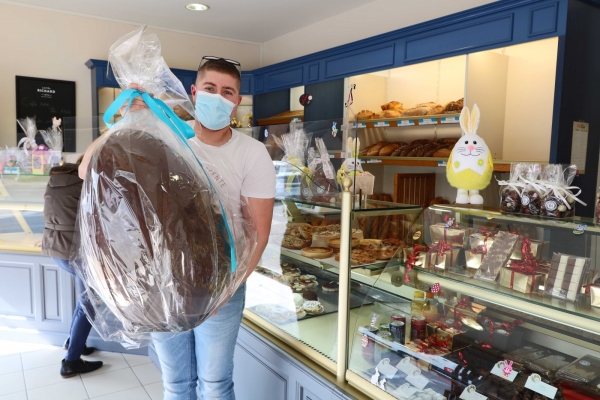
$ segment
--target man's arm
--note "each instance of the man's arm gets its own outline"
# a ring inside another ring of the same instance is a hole
[[[255,269],[265,249],[268,242],[272,221],[273,215],[274,199],[247,198],[246,205],[243,209],[244,218],[254,226],[257,233],[257,245],[250,262],[248,270],[244,278],[244,282]]]

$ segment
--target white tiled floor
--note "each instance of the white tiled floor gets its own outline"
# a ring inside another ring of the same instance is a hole
[[[117,353],[97,352],[90,356],[82,358],[91,361],[104,361],[103,367],[95,372],[64,379],[60,375],[60,361],[64,358],[65,352],[61,347],[16,342],[0,341],[0,400],[158,400],[162,399],[162,389],[161,374],[147,356],[124,355]]]

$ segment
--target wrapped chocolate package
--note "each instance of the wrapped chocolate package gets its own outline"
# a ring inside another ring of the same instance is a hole
[[[454,248],[442,240],[440,240],[437,244],[431,246],[426,254],[426,268],[448,269],[456,265],[457,258],[460,251],[459,249]]]
[[[459,227],[450,217],[449,222],[443,223],[437,223],[430,226],[431,244],[436,244],[441,241],[445,242],[453,247],[461,248],[467,245],[468,239],[472,229],[467,227]]]
[[[312,134],[299,129],[294,129],[295,124],[290,124],[291,132],[278,136],[273,136],[277,145],[284,151],[285,155],[279,163],[278,180],[276,188],[276,195],[281,196],[300,196],[303,198],[312,199],[313,194],[311,190],[312,180],[309,168],[306,165],[306,158]],[[280,177],[283,181],[278,181]]]
[[[576,301],[583,285],[584,280],[587,276],[590,263],[590,258],[572,256],[559,253],[554,253],[545,286],[545,293],[553,297],[565,300]]]
[[[530,271],[526,269],[510,268],[510,261],[507,268],[502,268],[500,272],[500,285],[517,291],[523,293],[537,293],[541,284],[543,283],[544,273],[538,272],[534,270]]]
[[[521,203],[521,193],[525,184],[523,183],[522,178],[525,173],[525,163],[513,163],[511,166],[510,176],[508,181],[499,181],[498,183],[500,187],[500,210],[505,212],[514,213],[520,212],[522,204]]]
[[[488,251],[486,256],[474,277],[478,279],[495,282],[502,267],[506,265],[518,242],[519,236],[511,233],[503,232],[499,232],[496,236],[493,244]]]
[[[148,344],[151,332],[182,332],[195,328],[228,301],[240,286],[255,248],[256,236],[254,228],[242,215],[243,199],[233,200],[224,190],[211,183],[205,168],[215,169],[201,149],[193,151],[187,139],[193,137],[193,131],[169,109],[174,105],[180,105],[193,116],[194,110],[182,85],[173,75],[160,56],[160,45],[155,35],[144,35],[144,29],[138,29],[112,46],[109,59],[118,81],[125,90],[131,82],[152,91],[154,98],[130,88],[121,94],[130,100],[140,95],[149,108],[125,113],[124,117],[98,140],[91,157],[82,189],[76,234],[80,243],[73,258],[76,269],[86,288],[83,300],[89,320],[104,340],[116,341],[127,347],[138,347]],[[124,101],[118,98],[113,105],[118,108]]]
[[[316,202],[335,203],[338,199],[340,193],[336,179],[336,172],[332,164],[328,154],[327,149],[322,138],[316,138],[315,141],[318,151],[309,162],[308,167],[311,176],[306,181],[306,186],[303,181],[302,197]]]
[[[565,167],[559,164],[550,164],[543,167],[543,179],[546,190],[542,200],[542,216],[554,218],[563,218],[575,216],[575,202],[578,202],[585,206],[587,204],[576,197],[582,192],[579,188],[570,186],[576,175],[577,171],[577,167],[573,165]],[[572,192],[573,189],[578,189],[577,193]]]
[[[540,215],[542,203],[541,198],[544,193],[544,189],[539,180],[541,173],[541,164],[524,164],[524,172],[522,176],[522,180],[524,184],[521,194],[521,205],[520,212],[523,214],[536,216]]]
[[[586,355],[557,371],[556,377],[567,381],[576,382],[590,383],[600,378],[600,358],[595,357],[590,355]]]

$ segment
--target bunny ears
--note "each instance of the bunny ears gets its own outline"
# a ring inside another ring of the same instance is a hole
[[[358,157],[358,155],[360,148],[360,139],[356,138],[349,137],[347,140],[347,148],[346,150],[347,154],[347,158],[349,158],[354,157],[354,158]]]
[[[472,112],[469,111],[468,107],[463,107],[460,117],[460,125],[465,135],[466,134],[476,134],[479,125],[480,119],[480,111],[477,105],[478,104],[474,104]]]

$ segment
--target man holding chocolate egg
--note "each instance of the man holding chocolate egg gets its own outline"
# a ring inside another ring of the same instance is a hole
[[[250,137],[231,128],[230,121],[234,116],[242,99],[239,93],[241,85],[240,63],[217,57],[203,57],[199,67],[196,82],[191,89],[197,119],[188,122],[193,128],[196,135],[187,142],[201,162],[213,185],[219,189],[233,212],[244,217],[254,228],[257,234],[256,248],[244,278],[244,282],[256,266],[267,244],[272,219],[275,191],[275,170],[271,159],[264,145]],[[232,298],[214,314],[193,330],[179,334],[153,333],[155,348],[161,364],[164,393],[164,399],[235,399],[232,376],[233,372],[233,356],[245,302],[245,284],[241,285]],[[84,178],[97,140],[87,150],[78,172]],[[148,107],[140,98],[135,98],[127,109],[122,107],[121,112],[134,112]],[[134,83],[129,88],[139,88]]]

